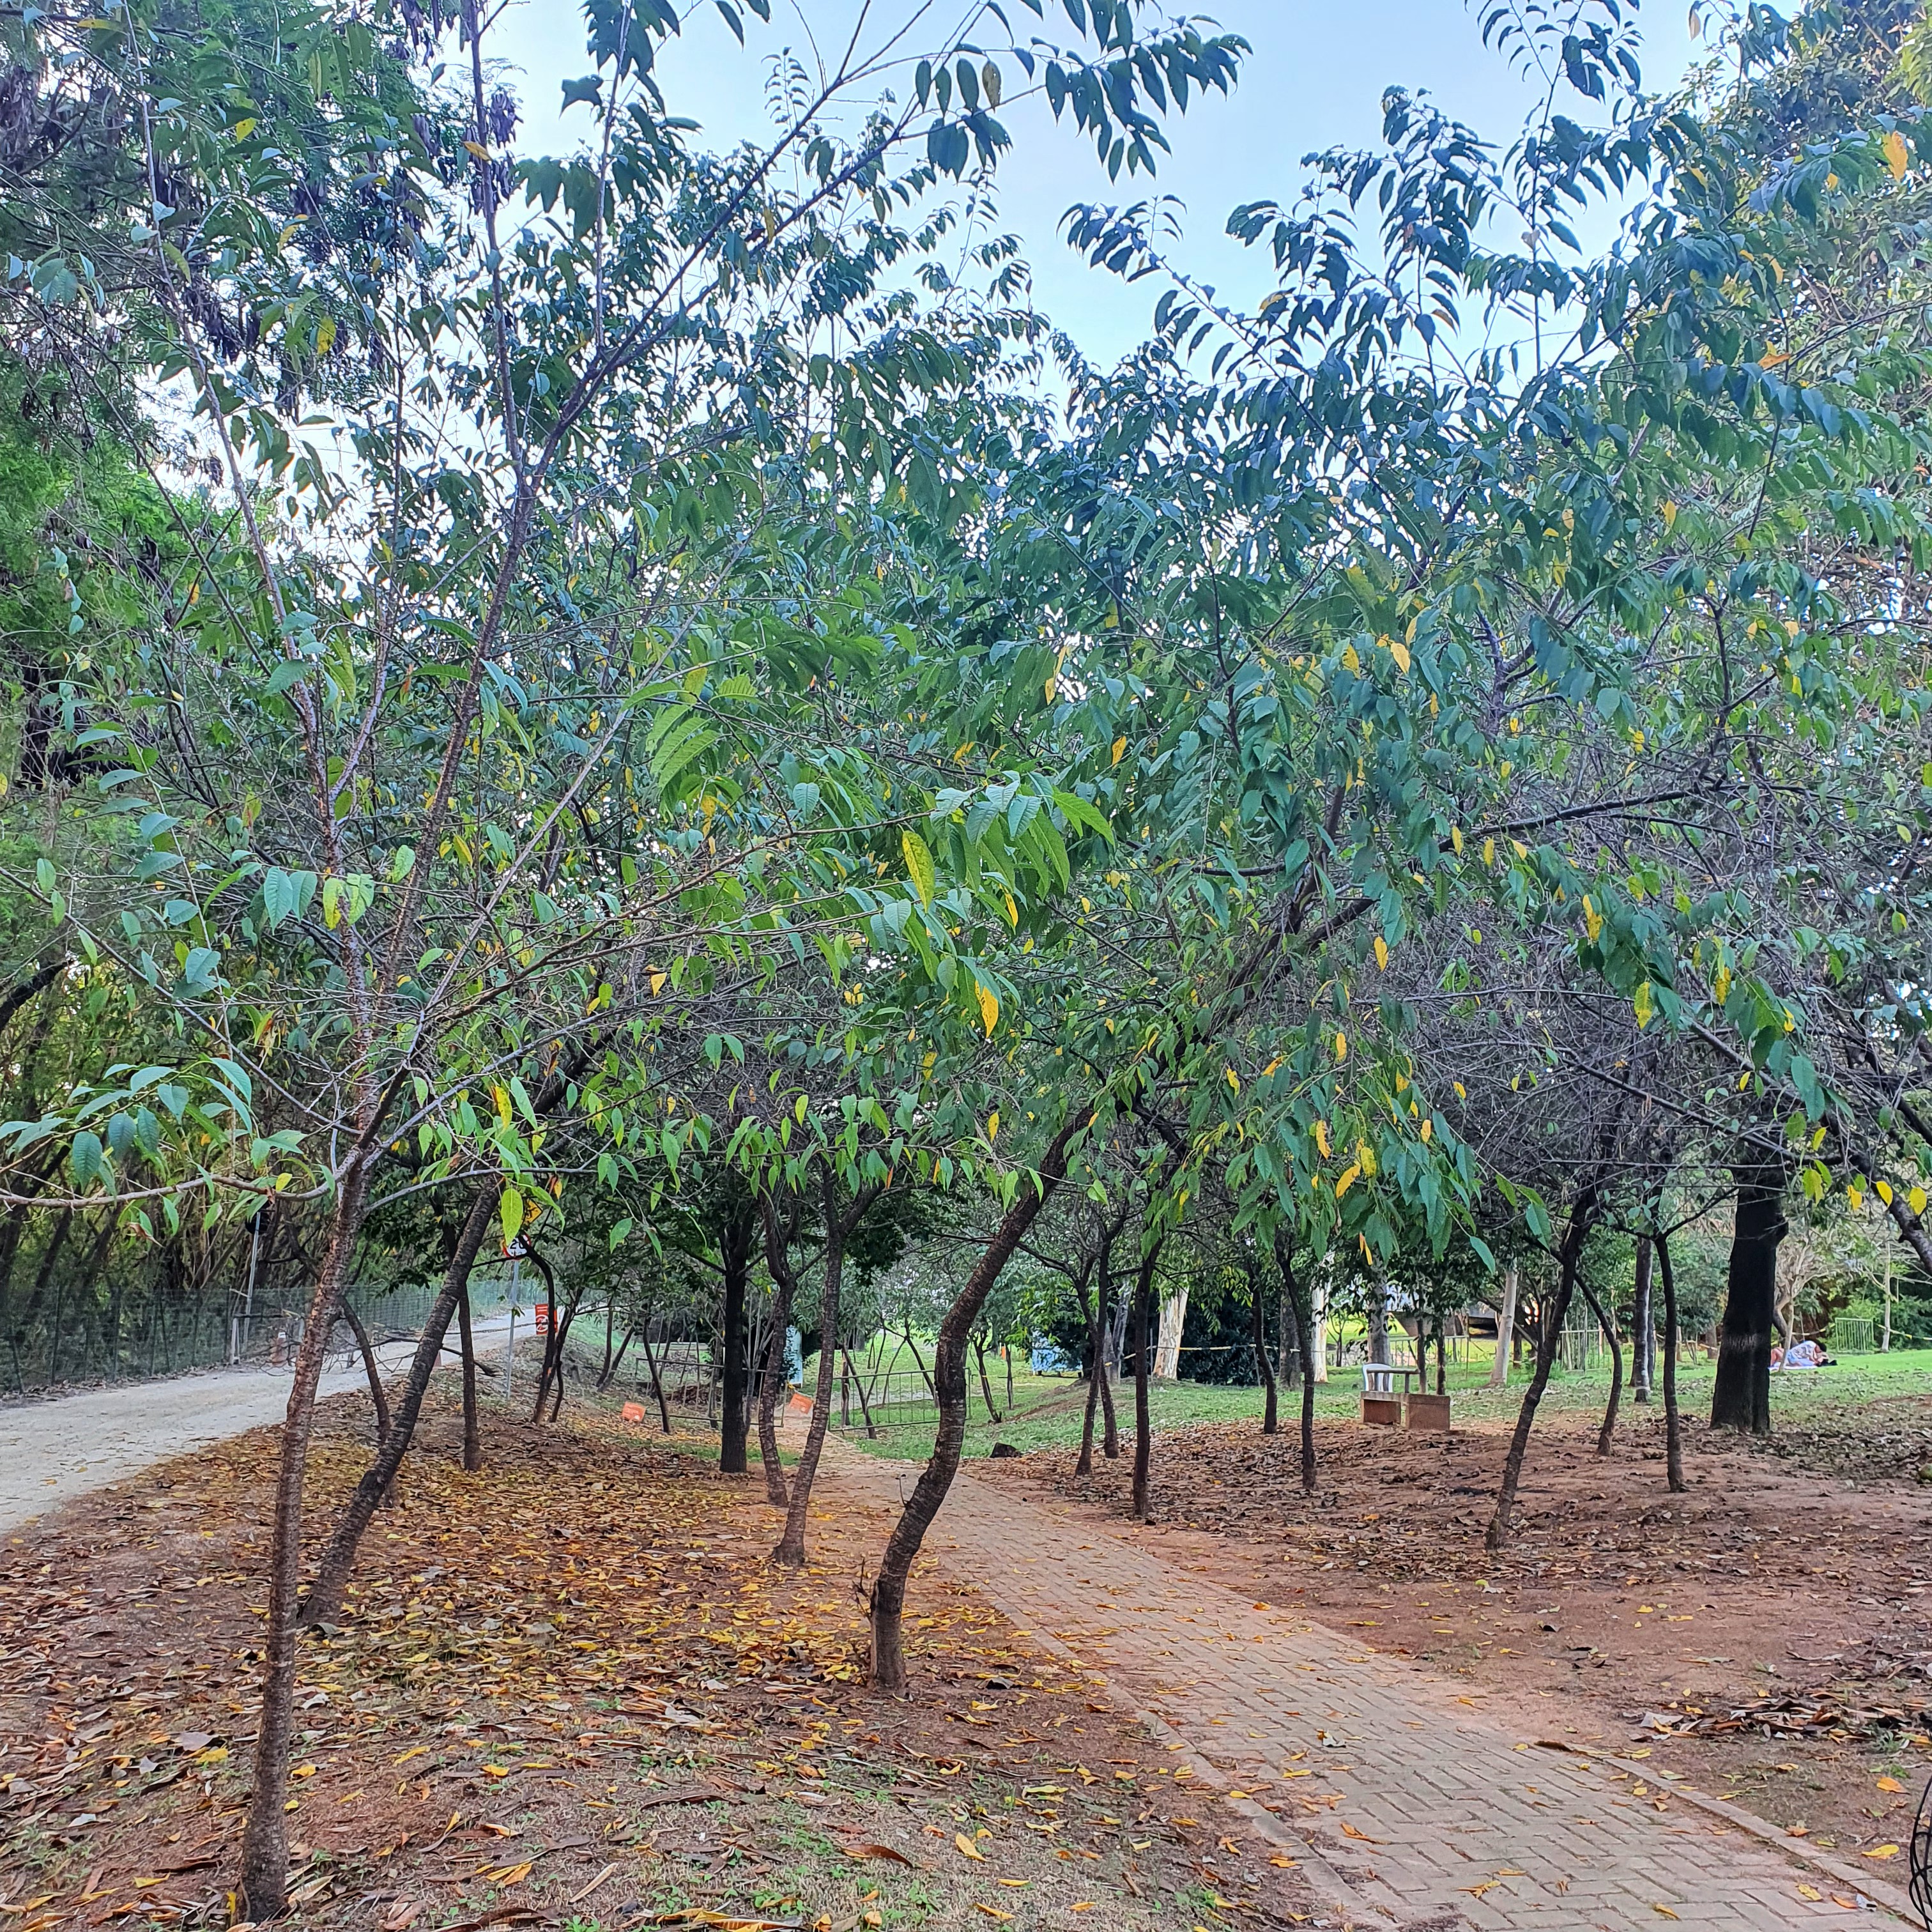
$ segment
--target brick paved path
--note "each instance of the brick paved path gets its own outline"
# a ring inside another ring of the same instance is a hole
[[[926,1548],[956,1579],[975,1582],[1026,1632],[1057,1640],[1115,1694],[1169,1728],[1253,1804],[1237,1805],[1338,1890],[1350,1924],[1439,1932],[1621,1932],[1675,1922],[1706,1932],[1770,1932],[1847,1919],[1873,1896],[1874,1882],[1799,1864],[1728,1816],[1687,1801],[1635,1765],[1626,1768],[1536,1746],[1534,1730],[1512,1727],[1510,1712],[1486,1713],[1428,1672],[1292,1613],[1264,1607],[1136,1545],[1132,1528],[1052,1499],[1027,1499],[961,1476]],[[910,1486],[914,1466],[873,1460],[836,1444],[824,1477],[828,1500],[842,1492],[890,1504]],[[1896,1888],[1877,1886],[1883,1900],[1864,1923],[1895,1923]],[[916,1576],[907,1614],[918,1615]]]

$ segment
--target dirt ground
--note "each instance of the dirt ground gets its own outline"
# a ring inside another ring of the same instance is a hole
[[[372,1528],[343,1624],[304,1642],[299,1692],[302,1726],[287,1801],[296,1853],[295,1924],[383,1932],[520,1923],[589,1928],[723,1923],[856,1932],[861,1927],[1174,1928],[1224,1922],[1324,1923],[1294,1872],[1173,1773],[1174,1760],[1051,1659],[1034,1654],[968,1587],[916,1572],[908,1624],[916,1684],[907,1700],[880,1700],[862,1688],[863,1612],[854,1588],[888,1526],[851,1510],[814,1511],[812,1564],[801,1575],[768,1564],[776,1527],[760,1483],[719,1478],[700,1440],[666,1442],[600,1412],[550,1431],[490,1415],[483,1472],[464,1474],[448,1396],[421,1430],[394,1504]],[[84,1498],[0,1543],[0,1911],[16,1932],[69,1925],[226,1926],[250,1764],[259,1564],[274,1432],[262,1430]],[[328,1406],[316,1449],[308,1514],[322,1528],[367,1460],[365,1403],[346,1396]],[[1236,1851],[1244,1895],[1224,1900],[1225,1851]]]
[[[1905,1843],[1932,1760],[1932,1491],[1918,1477],[1932,1454],[1932,1395],[1853,1409],[1761,1446],[1686,1422],[1686,1495],[1667,1491],[1660,1410],[1628,1411],[1609,1459],[1595,1455],[1596,1417],[1545,1413],[1532,1443],[1513,1546],[1498,1559],[1483,1544],[1508,1442],[1508,1424],[1483,1421],[1444,1437],[1318,1421],[1319,1492],[1302,1496],[1294,1436],[1264,1436],[1255,1422],[1203,1424],[1157,1436],[1153,1467],[1158,1544],[1169,1558],[1422,1662],[1556,1742],[1645,1758],[1830,1850],[1877,1852]],[[976,1467],[991,1479],[1089,1502],[1099,1513],[1126,1514],[1132,1444],[1120,1460],[1076,1482],[1070,1449]]]

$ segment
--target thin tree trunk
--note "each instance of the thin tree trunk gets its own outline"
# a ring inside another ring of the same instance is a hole
[[[1132,1488],[1132,1514],[1143,1523],[1150,1520],[1151,1442],[1150,1395],[1150,1352],[1153,1344],[1153,1283],[1161,1244],[1158,1240],[1142,1258],[1137,1276],[1136,1292],[1136,1435]]]
[[[1654,1322],[1652,1303],[1653,1255],[1652,1242],[1648,1237],[1640,1237],[1636,1243],[1634,1294],[1631,1378],[1631,1397],[1635,1406],[1648,1406],[1655,1376]]]
[[[656,1399],[660,1410],[662,1432],[667,1436],[672,1433],[667,1402],[658,1369],[650,1343],[647,1315],[644,1330],[640,1337]]]
[[[362,1226],[368,1186],[368,1169],[358,1160],[344,1176],[301,1343],[295,1358],[291,1390],[282,1430],[266,1560],[267,1604],[262,1639],[262,1678],[250,1802],[242,1837],[239,1882],[243,1912],[248,1918],[262,1923],[280,1916],[286,1905],[288,1864],[286,1792],[293,1729],[303,1494],[316,1402],[328,1336]]]
[[[1607,1457],[1610,1453],[1618,1411],[1623,1381],[1622,1354],[1613,1320],[1600,1304],[1587,1282],[1580,1282],[1583,1294],[1606,1338],[1612,1354],[1612,1377],[1605,1412],[1600,1429],[1596,1452],[1600,1457]]]
[[[1104,1300],[1100,1294],[1089,1297],[1088,1280],[1100,1253],[1098,1250],[1086,1260],[1075,1280],[1076,1293],[1090,1337],[1090,1365],[1080,1449],[1074,1474],[1084,1477],[1091,1475],[1095,1420],[1101,1391],[1108,1377],[1105,1357]],[[1103,1230],[1102,1245],[1111,1246],[1112,1236]]]
[[[634,1325],[628,1325],[625,1334],[617,1346],[614,1356],[609,1361],[597,1385],[600,1393],[608,1388],[616,1376],[637,1331]]]
[[[855,1390],[859,1397],[863,1423],[868,1440],[876,1440],[878,1432],[870,1408],[868,1390],[865,1378],[855,1364],[848,1344],[841,1344],[841,1349],[845,1364],[849,1386]]]
[[[1595,1213],[1597,1189],[1594,1183],[1584,1190],[1573,1208],[1562,1252],[1558,1286],[1539,1336],[1535,1367],[1530,1384],[1526,1390],[1507,1457],[1496,1510],[1486,1534],[1486,1546],[1492,1552],[1499,1552],[1508,1543],[1522,1469],[1537,1410],[1546,1388],[1554,1360],[1562,1324],[1574,1292],[1582,1246]]]
[[[985,1402],[990,1420],[996,1426],[1002,1422],[1002,1418],[994,1403],[986,1363],[984,1342],[976,1332],[972,1339],[977,1359],[980,1378]]]
[[[604,1359],[596,1387],[601,1390],[607,1385],[614,1370],[615,1292],[608,1292],[606,1304],[606,1330]]]
[[[1782,1207],[1783,1172],[1776,1165],[1767,1163],[1738,1171],[1734,1230],[1711,1417],[1712,1427],[1729,1427],[1762,1435],[1770,1432],[1770,1355],[1775,1317],[1778,1247],[1786,1228]]]
[[[1274,1235],[1274,1252],[1288,1304],[1293,1316],[1302,1368],[1300,1425],[1300,1468],[1301,1486],[1305,1494],[1314,1495],[1318,1483],[1314,1427],[1316,1382],[1311,1366],[1314,1359],[1312,1283],[1310,1294],[1304,1298],[1297,1284],[1292,1266],[1292,1235],[1278,1225]]]
[[[476,1362],[472,1328],[470,1299],[466,1283],[458,1297],[456,1310],[461,1356],[462,1396],[462,1467],[467,1472],[479,1472],[482,1466],[478,1418]]]
[[[1662,1384],[1666,1417],[1667,1486],[1672,1493],[1682,1493],[1686,1488],[1682,1466],[1681,1416],[1677,1385],[1678,1309],[1672,1269],[1666,1236],[1660,1229],[1653,1239],[1664,1290],[1665,1307],[1665,1330]]]
[[[1498,1313],[1496,1352],[1490,1379],[1490,1388],[1498,1389],[1506,1387],[1517,1319],[1520,1280],[1520,1264],[1512,1259],[1504,1269],[1502,1304]]]
[[[836,1175],[828,1166],[822,1177],[825,1243],[820,1324],[821,1340],[818,1372],[812,1414],[793,1483],[785,1527],[772,1558],[778,1562],[802,1568],[806,1561],[806,1528],[810,1498],[830,1420],[838,1343],[838,1306],[844,1245],[854,1227],[882,1190],[874,1183],[859,1190],[842,1216],[838,1211]]]
[[[1265,1390],[1262,1432],[1270,1436],[1278,1432],[1277,1390],[1273,1364],[1266,1343],[1265,1328],[1259,1280],[1252,1264],[1247,1270],[1251,1307],[1251,1344],[1256,1364]]]
[[[346,1295],[340,1304],[340,1314],[354,1338],[363,1360],[375,1415],[376,1447],[380,1448],[391,1426],[387,1400],[370,1338]]]
[[[773,1308],[765,1359],[764,1383],[758,1393],[758,1422],[760,1448],[769,1504],[780,1510],[788,1508],[789,1492],[781,1463],[776,1422],[778,1398],[785,1382],[786,1352],[796,1280],[789,1257],[789,1229],[780,1218],[770,1193],[760,1192],[760,1206],[767,1269],[774,1284]]]
[[[1439,1396],[1447,1394],[1446,1360],[1446,1317],[1438,1311],[1436,1318],[1436,1394]]]
[[[436,1300],[430,1310],[392,1418],[391,1427],[337,1522],[301,1612],[300,1622],[310,1626],[332,1619],[338,1610],[359,1542],[406,1453],[434,1372],[439,1365],[448,1328],[495,1215],[501,1178],[493,1176],[482,1183],[458,1238]]]
[[[912,1354],[921,1379],[928,1389],[928,1394],[937,1396],[932,1376],[928,1374],[915,1342],[909,1321],[903,1332],[904,1339]]]
[[[1120,1358],[1115,1337],[1107,1316],[1108,1300],[1112,1288],[1112,1238],[1109,1238],[1102,1248],[1096,1298],[1108,1357],[1100,1381],[1100,1396],[1102,1424],[1102,1453],[1107,1460],[1118,1460],[1120,1453],[1120,1441],[1113,1390]]]
[[[1061,1130],[1045,1152],[1037,1169],[1037,1186],[1022,1182],[1018,1195],[940,1324],[936,1364],[939,1416],[934,1450],[888,1540],[874,1584],[871,1601],[872,1633],[872,1682],[879,1689],[902,1690],[907,1681],[902,1629],[904,1594],[909,1571],[958,1469],[965,1428],[965,1340],[1005,1267],[1044,1204],[1066,1175],[1070,1144],[1091,1117],[1077,1114]]]
[[[748,1309],[752,1246],[757,1226],[748,1205],[746,1212],[733,1216],[724,1226],[720,1249],[724,1283],[722,1341],[723,1357],[719,1468],[722,1473],[742,1474],[748,1472],[747,1439],[750,1417],[746,1395],[749,1344]]]

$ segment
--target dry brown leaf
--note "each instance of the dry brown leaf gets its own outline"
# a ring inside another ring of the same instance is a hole
[[[882,1860],[892,1862],[912,1868],[916,1862],[893,1846],[880,1843],[868,1842],[862,1844],[841,1845],[845,1855],[856,1860]]]
[[[381,1932],[406,1932],[424,1909],[420,1901],[398,1901],[381,1923]]]
[[[962,1854],[976,1861],[983,1862],[983,1856],[973,1841],[963,1833],[955,1833],[955,1844]]]

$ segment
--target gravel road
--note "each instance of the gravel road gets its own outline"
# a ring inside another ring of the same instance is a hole
[[[108,1485],[180,1454],[284,1418],[291,1384],[287,1370],[244,1368],[215,1370],[55,1398],[0,1404],[0,1535],[10,1532],[73,1496]],[[324,1395],[367,1386],[359,1360],[332,1357],[321,1386]],[[398,1342],[377,1351],[386,1379],[402,1370],[414,1344]],[[476,1324],[479,1354],[493,1336],[500,1344],[508,1331],[507,1316]]]

